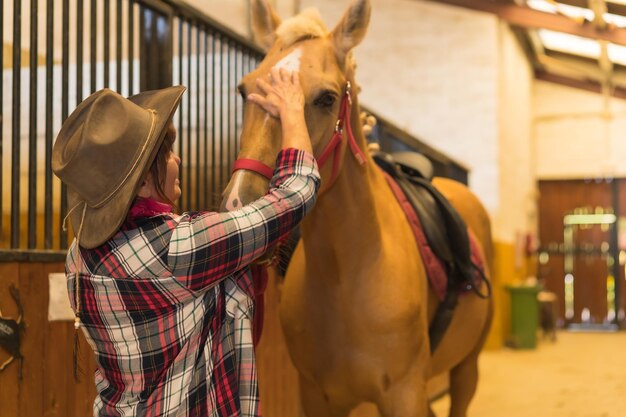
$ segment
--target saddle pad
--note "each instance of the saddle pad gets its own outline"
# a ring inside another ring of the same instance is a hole
[[[413,232],[431,287],[441,302],[445,298],[448,278],[444,264],[434,253],[428,243],[418,216],[413,207],[398,184],[391,176],[381,169],[393,193],[403,210]],[[476,238],[472,232],[468,230],[471,260],[480,270],[484,270],[484,261]],[[481,281],[477,278],[475,282],[478,288],[480,288]],[[460,290],[467,290],[471,288],[463,288]]]

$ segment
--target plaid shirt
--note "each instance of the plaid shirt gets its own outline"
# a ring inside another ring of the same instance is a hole
[[[98,366],[95,375],[97,395],[94,405],[94,416],[261,416],[251,324],[254,310],[252,278],[248,266],[294,227],[313,205],[320,180],[315,160],[310,153],[289,149],[279,153],[269,193],[252,204],[228,213],[197,212],[180,215],[166,214],[127,221],[113,238],[96,249],[86,250],[74,242],[69,250],[66,265],[70,301],[75,309],[75,278],[80,278],[81,319],[86,337],[94,351]]]

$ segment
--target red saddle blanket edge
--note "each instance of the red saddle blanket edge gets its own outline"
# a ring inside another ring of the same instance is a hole
[[[396,181],[387,173],[381,169],[393,193],[404,212],[413,232],[426,272],[428,279],[433,290],[441,302],[445,298],[447,283],[447,276],[444,264],[434,253],[428,243],[418,216],[413,207]],[[484,271],[484,260],[476,238],[469,228],[468,233],[470,244],[470,254],[472,262],[480,269]],[[479,286],[481,282],[478,278],[476,284]]]

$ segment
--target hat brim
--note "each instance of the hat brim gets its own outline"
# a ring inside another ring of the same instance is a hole
[[[146,109],[155,110],[155,126],[153,135],[147,139],[146,151],[142,154],[134,170],[113,197],[103,205],[95,208],[87,205],[82,197],[68,186],[68,205],[71,211],[70,218],[74,233],[78,238],[79,245],[87,249],[92,249],[101,245],[111,238],[119,229],[123,223],[139,188],[145,172],[156,156],[166,134],[167,127],[178,107],[183,93],[187,89],[183,86],[175,86],[164,89],[144,92],[127,99]]]

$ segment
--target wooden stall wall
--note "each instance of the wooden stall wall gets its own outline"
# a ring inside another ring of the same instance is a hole
[[[18,310],[9,292],[11,284],[18,289],[24,312],[25,329],[21,335],[21,352],[24,357],[22,380],[18,375],[19,362],[13,361],[0,375],[0,417],[83,417],[92,415],[92,407],[95,390],[93,379],[95,364],[90,348],[81,333],[79,338],[81,355],[80,363],[83,373],[78,384],[73,378],[73,341],[74,333],[73,322],[48,322],[49,283],[48,274],[56,272],[63,272],[63,264],[58,262],[50,263],[35,262],[29,263],[0,263],[0,308],[4,317],[17,318]],[[0,348],[0,362],[4,362],[10,356]]]
[[[82,374],[78,383],[74,380],[72,359],[74,335],[73,322],[48,322],[49,287],[48,274],[64,271],[63,263],[50,263],[0,263],[0,307],[3,317],[17,318],[18,310],[9,292],[11,284],[18,288],[24,311],[25,330],[22,334],[21,351],[24,357],[22,381],[18,377],[18,362],[14,361],[0,375],[0,417],[82,417],[91,416],[95,390],[93,375],[96,366],[91,349],[80,332],[80,364]],[[278,282],[272,275],[266,295],[266,314],[263,336],[257,351],[260,386],[264,415],[289,417],[300,415],[300,406],[297,375],[286,349],[278,317]],[[0,364],[10,357],[6,352],[0,348]]]

